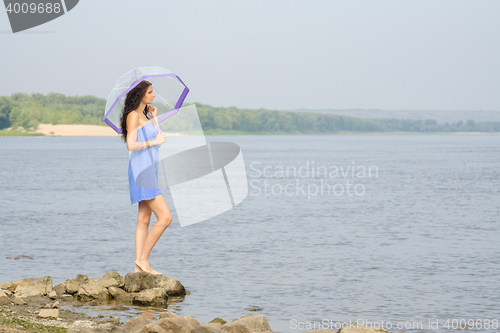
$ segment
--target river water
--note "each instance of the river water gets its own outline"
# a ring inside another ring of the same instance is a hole
[[[174,220],[152,252],[150,260],[152,267],[180,281],[192,293],[168,308],[178,314],[192,316],[203,323],[219,317],[229,321],[248,313],[264,314],[275,332],[300,332],[362,320],[373,325],[383,322],[390,332],[415,331],[420,323],[424,331],[446,331],[461,320],[477,323],[489,320],[498,327],[500,295],[500,136],[496,135],[429,135],[207,136],[208,141],[226,141],[240,144],[247,171],[249,193],[246,199],[232,210],[203,222],[181,228],[176,220],[174,207],[167,192],[165,196],[174,214]],[[127,174],[129,154],[119,138],[5,137],[0,140],[0,282],[51,275],[55,285],[79,274],[98,277],[115,270],[123,276],[134,269],[134,235],[137,205],[130,205]],[[262,308],[260,312],[248,312],[251,307]],[[16,261],[7,257],[26,256]]]

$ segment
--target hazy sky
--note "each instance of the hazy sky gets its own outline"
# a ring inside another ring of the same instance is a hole
[[[93,95],[106,98],[118,77],[134,67],[156,65],[174,71],[192,89],[186,101],[221,106],[234,106],[243,108],[295,109],[354,108],[456,110],[500,110],[500,1],[420,0],[334,1],[220,0],[180,1],[150,0],[82,0],[74,9],[58,19],[20,33],[12,34],[6,12],[0,12],[0,95],[5,96],[17,92],[63,93],[67,95]]]

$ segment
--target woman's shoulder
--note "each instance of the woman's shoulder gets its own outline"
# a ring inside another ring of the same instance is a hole
[[[127,117],[127,124],[129,124],[135,128],[140,128],[144,126],[146,122],[144,122],[144,119],[142,119],[141,115],[136,112],[131,112]]]
[[[127,121],[138,121],[139,119],[139,114],[136,112],[130,112],[127,116]]]

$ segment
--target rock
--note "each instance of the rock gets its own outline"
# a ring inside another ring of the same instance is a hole
[[[70,325],[67,330],[67,333],[101,333],[116,332],[116,326],[110,323],[101,324],[90,321],[79,320]]]
[[[132,302],[132,298],[131,294],[128,293],[123,290],[123,289],[115,287],[110,287],[108,290],[109,294],[115,299],[122,302],[130,303]]]
[[[272,331],[267,320],[264,315],[246,315],[241,318],[225,324],[221,326],[221,330],[233,333],[244,333],[261,332],[265,332]]]
[[[116,333],[140,333],[147,324],[151,323],[151,320],[143,316],[139,316],[139,317],[132,319],[128,321],[122,326],[117,328]]]
[[[59,310],[57,309],[41,309],[38,315],[39,317],[44,318],[52,318],[57,319],[59,316]]]
[[[12,303],[10,299],[7,295],[3,290],[0,290],[0,305],[11,305]]]
[[[220,323],[210,322],[208,323],[202,324],[201,326],[209,327],[212,328],[220,330],[220,327],[223,325]]]
[[[69,280],[67,280],[65,284],[66,284],[65,288],[67,293],[72,294],[73,294],[77,293],[81,286],[88,283],[89,279],[87,275],[83,275],[79,274],[73,279]]]
[[[104,278],[92,279],[93,278],[89,279],[89,284],[99,285],[105,287],[103,288],[116,287],[120,287],[124,286],[124,282],[123,281],[119,282],[118,280],[111,278]]]
[[[156,288],[157,283],[155,278],[153,274],[146,272],[140,272],[136,273],[128,273],[125,277],[124,286],[124,290],[130,293],[140,292],[140,291],[148,289]]]
[[[93,299],[87,291],[81,287],[80,287],[78,291],[75,296],[79,299],[84,301]]]
[[[138,293],[133,293],[132,295],[133,299],[133,303],[143,305],[149,305],[162,306],[166,304],[168,297],[165,289],[159,288],[151,288],[153,289],[144,290]]]
[[[0,283],[0,289],[9,290],[9,291],[14,292],[17,286],[16,282],[3,282],[5,283]]]
[[[390,332],[386,330],[381,328],[372,328],[364,325],[360,325],[354,324],[355,328],[348,326],[344,328],[342,328],[337,332],[342,333],[388,333]]]
[[[17,285],[15,289],[15,293],[17,297],[22,297],[20,298],[29,297],[38,297],[47,295],[52,289],[52,280],[50,276],[47,276],[43,278],[33,278],[23,279],[15,282]]]
[[[251,311],[262,311],[263,309],[259,307],[249,307],[251,308],[247,308],[244,310]]]
[[[17,297],[14,297],[12,300],[12,301],[14,304],[15,305],[24,305],[28,304],[22,299]]]
[[[57,297],[57,295],[56,290],[55,292],[54,290],[50,292],[47,296],[51,299],[56,299]]]
[[[52,287],[52,291],[56,293],[57,297],[59,297],[65,294],[66,292],[66,282],[64,282],[57,285],[53,288]]]
[[[218,317],[209,322],[210,323],[220,323],[222,325],[227,323],[227,321],[226,321],[221,318]]]
[[[3,292],[4,293],[10,298],[15,294],[9,290],[4,290],[0,289],[0,292]]]
[[[73,296],[68,294],[63,294],[65,295],[61,295],[60,298],[61,300],[66,301],[72,301],[74,297]]]
[[[80,299],[85,300],[95,299],[102,300],[108,300],[109,298],[109,294],[107,289],[101,285],[98,285],[89,283],[87,284],[82,284],[79,289],[77,293],[77,297]]]
[[[191,331],[200,325],[195,319],[188,316],[182,316],[184,317],[163,318],[153,323],[149,324],[145,326],[142,332],[147,333],[161,333],[165,332],[186,333],[191,333]],[[193,326],[195,322],[199,325]]]
[[[178,317],[181,318],[187,322],[188,322],[191,327],[194,328],[200,326],[200,324],[195,318],[185,315],[187,316]]]
[[[156,283],[156,287],[166,289],[168,295],[171,296],[181,296],[186,295],[186,291],[184,287],[178,280],[165,276],[155,276]]]
[[[52,309],[53,308],[61,309],[61,305],[60,305],[59,301],[57,301],[52,305]]]
[[[110,273],[106,273],[103,277],[103,279],[110,278],[114,279],[118,281],[120,285],[117,287],[121,287],[120,288],[124,286],[124,279],[121,275],[116,272],[108,272]]]
[[[197,327],[191,331],[193,332],[191,333],[224,333],[225,331],[220,330],[220,326],[222,325],[215,323],[208,323]]]
[[[160,319],[165,318],[167,318],[180,317],[180,316],[173,313],[169,311],[163,311],[165,312],[161,312],[159,316]]]

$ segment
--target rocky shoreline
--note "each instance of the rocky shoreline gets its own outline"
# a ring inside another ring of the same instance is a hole
[[[218,317],[207,323],[200,324],[196,319],[190,316],[180,316],[166,309],[169,297],[173,299],[190,294],[178,280],[164,276],[156,276],[146,272],[130,273],[123,277],[114,271],[106,274],[101,278],[90,278],[85,275],[79,275],[53,287],[51,277],[24,279],[16,281],[0,283],[0,332],[19,333],[33,333],[37,332],[56,333],[200,333],[269,333],[273,332],[264,315],[247,314],[230,322]],[[73,310],[83,304],[94,306],[105,304],[115,304],[111,309],[118,311],[128,309],[127,305],[134,305],[148,309],[154,308],[158,311],[151,312],[146,311],[140,315],[123,323],[116,317],[92,316]],[[385,330],[376,330],[361,326],[356,329],[341,329],[342,333],[389,333]],[[334,332],[325,330],[315,332]]]
[[[123,277],[116,272],[105,273],[102,278],[90,278],[86,275],[79,275],[53,287],[51,276],[0,283],[0,332],[66,332],[70,333],[133,332],[167,332],[192,333],[241,332],[273,332],[264,315],[247,315],[229,322],[217,317],[209,323],[200,324],[196,319],[189,316],[180,316],[166,310],[169,298],[182,297],[189,293],[179,281],[165,276],[156,276],[146,272],[130,273]],[[129,305],[143,306],[145,309],[153,307],[160,311],[155,314],[147,312],[122,324],[117,317],[91,316],[69,309],[83,305],[95,306],[111,302],[116,305],[111,309],[119,311]]]

